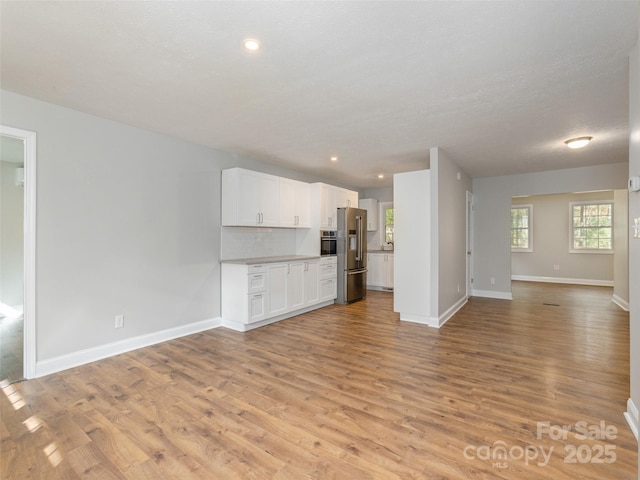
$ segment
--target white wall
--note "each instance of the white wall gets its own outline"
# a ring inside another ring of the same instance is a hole
[[[118,348],[99,350],[107,344],[135,348],[137,337],[153,338],[154,332],[171,331],[188,332],[192,325],[208,324],[220,316],[220,169],[239,166],[305,181],[323,180],[136,128],[1,90],[2,125],[37,132],[38,152],[37,187],[37,263],[36,267],[37,337],[36,353],[38,365],[49,364],[37,372],[52,371],[70,366],[76,360],[89,361]],[[125,314],[124,329],[114,329],[114,316]]]
[[[430,213],[432,208],[431,186],[432,182],[430,170],[394,174],[394,230],[395,242],[394,265],[394,311],[399,312],[402,320],[431,324],[432,298],[432,246],[431,242],[433,225]]]
[[[23,247],[23,224],[24,208],[23,201],[24,187],[16,185],[16,169],[23,164],[5,161],[0,161],[0,302],[19,312],[23,311],[24,292],[23,261],[24,252]]]
[[[635,423],[636,434],[639,426],[638,411],[640,407],[640,267],[640,239],[632,237],[630,232],[629,241],[629,292],[630,314],[630,398],[627,412],[633,414],[632,418]],[[630,56],[630,102],[629,106],[630,144],[628,176],[640,176],[640,33],[637,42]],[[629,219],[640,218],[640,192],[630,192],[629,197]],[[639,472],[640,470],[640,454],[639,456]],[[638,24],[640,30],[640,18]]]
[[[438,216],[437,230],[438,240],[436,279],[438,287],[437,308],[433,313],[440,319],[440,323],[448,318],[451,309],[459,308],[461,302],[466,299],[466,252],[467,248],[466,241],[467,237],[466,228],[466,192],[472,189],[471,179],[449,158],[443,150],[433,147],[430,151],[431,170],[437,172]]]
[[[625,189],[614,190],[614,213],[615,217],[614,226],[614,245],[613,268],[613,279],[614,285],[613,300],[625,310],[629,310],[629,263],[628,248],[629,234],[628,211],[628,191]]]
[[[512,205],[525,205],[530,203],[533,207],[532,237],[533,252],[512,252],[512,278],[533,277],[540,280],[561,281],[589,284],[613,285],[614,254],[570,253],[571,233],[570,203],[589,201],[614,201],[614,191],[609,190],[601,192],[561,194],[553,195],[533,196],[512,199]],[[626,207],[621,213],[614,208],[614,221],[626,227]],[[554,265],[560,266],[559,270],[554,270]]]
[[[475,201],[474,216],[474,294],[499,298],[511,298],[510,206],[512,197],[523,195],[540,195],[626,188],[628,172],[628,165],[623,163],[535,173],[473,179],[473,190]],[[493,285],[490,278],[494,279]]]
[[[466,197],[471,188],[471,180],[441,149],[435,147],[430,149],[430,169],[394,175],[395,237],[394,310],[399,312],[402,319],[439,327],[451,317],[466,301]]]

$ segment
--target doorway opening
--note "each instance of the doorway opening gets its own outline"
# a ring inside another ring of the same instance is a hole
[[[595,191],[513,197],[511,203],[511,279],[516,281],[608,287],[611,292],[612,300],[624,309],[628,311],[627,190],[602,190]]]
[[[1,200],[0,225],[0,381],[3,385],[35,376],[35,152],[36,144],[35,133],[4,126],[0,126],[0,196]]]

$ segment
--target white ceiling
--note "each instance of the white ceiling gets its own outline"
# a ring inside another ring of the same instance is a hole
[[[493,176],[628,161],[628,55],[637,35],[639,1],[530,1],[294,2],[2,2],[0,6],[1,88],[75,109],[282,166],[300,170],[359,188],[391,185],[392,173],[427,168],[429,147],[439,146],[471,176]],[[591,134],[595,139],[587,149],[572,151],[563,146],[564,139]],[[257,37],[264,48],[252,55],[241,49],[244,37]],[[330,155],[339,155],[338,163],[329,163]]]

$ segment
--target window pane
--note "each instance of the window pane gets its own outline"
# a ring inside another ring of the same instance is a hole
[[[531,227],[530,222],[531,206],[526,206],[522,207],[511,207],[511,247],[518,249],[529,249],[530,245],[529,241],[530,237],[530,229]]]
[[[612,221],[613,205],[610,203],[598,203],[590,204],[572,205],[573,249],[596,249],[612,250]]]

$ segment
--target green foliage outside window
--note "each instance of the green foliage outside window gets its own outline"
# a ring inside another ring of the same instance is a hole
[[[385,243],[394,243],[394,208],[385,208]]]
[[[572,204],[573,250],[612,250],[613,214],[613,205],[610,203],[602,203],[598,204]]]
[[[531,207],[529,206],[523,206],[519,207],[511,207],[511,249],[530,249],[531,247],[530,237]]]

